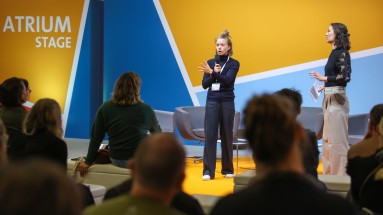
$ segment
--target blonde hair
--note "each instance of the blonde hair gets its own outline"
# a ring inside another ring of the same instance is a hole
[[[142,102],[140,95],[141,80],[137,73],[133,72],[129,72],[122,74],[116,82],[114,88],[113,97],[112,95],[111,102],[118,105],[133,105],[139,102]]]
[[[228,55],[231,56],[233,55],[233,49],[231,37],[229,32],[226,28],[224,31],[219,34],[215,40],[215,44],[216,43],[218,39],[225,39],[227,42],[228,46],[230,46],[230,49],[228,51]]]
[[[46,98],[38,100],[36,103],[28,114],[24,122],[23,127],[23,132],[28,135],[33,135],[37,133],[47,131],[52,133],[58,137],[62,137],[63,133],[62,126],[61,114],[61,110],[59,104],[53,99]]]
[[[7,141],[8,137],[5,126],[4,125],[1,119],[0,120],[0,165],[6,163],[7,161],[7,155],[6,150],[7,152]]]

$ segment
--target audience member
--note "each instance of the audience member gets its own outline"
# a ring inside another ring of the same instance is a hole
[[[176,209],[185,214],[192,215],[204,215],[203,209],[202,208],[198,201],[193,197],[189,195],[181,190],[181,191],[176,194],[173,199],[170,206]],[[104,201],[110,199],[114,198],[126,193],[130,192],[132,185],[132,180],[130,179],[112,188],[107,191],[104,197]]]
[[[25,101],[25,97],[26,91],[25,87],[22,81],[19,78],[13,77],[4,81],[0,86],[0,101],[3,105],[0,109],[0,119],[2,119],[5,126],[9,135],[8,146],[7,152],[10,159],[15,159],[20,158],[23,147],[25,137],[22,132],[22,123],[26,115],[26,111],[22,105]]]
[[[319,161],[319,153],[317,140],[315,132],[312,131],[308,129],[305,130],[305,131],[309,141],[305,141],[301,144],[303,144],[303,160],[305,169],[307,173],[315,177],[316,178],[318,178],[317,167],[318,169]],[[285,88],[275,93],[277,95],[284,96],[289,99],[290,99],[293,104],[293,108],[295,118],[297,118],[300,113],[301,113],[302,97],[299,91],[292,89]]]
[[[66,144],[62,138],[63,132],[62,128],[61,111],[59,104],[53,99],[46,98],[38,100],[30,111],[24,123],[23,129],[26,136],[26,140],[23,152],[23,159],[32,158],[46,159],[51,162],[54,162],[60,166],[65,173],[67,169],[68,150]],[[90,191],[89,187],[82,184],[78,184],[80,190],[84,201],[84,205],[86,206],[94,204],[94,200]]]
[[[24,100],[25,102],[23,103],[23,107],[28,111],[30,110],[33,105],[30,101],[30,95],[32,91],[30,88],[29,82],[25,79],[21,78],[26,89],[26,92]]]
[[[314,214],[332,214],[336,215],[345,214],[356,214],[355,208],[351,204],[341,197],[325,193],[316,186],[306,176],[302,156],[302,139],[304,136],[304,131],[300,125],[296,122],[295,115],[291,113],[292,103],[284,97],[276,95],[264,95],[262,96],[254,96],[248,103],[244,111],[245,115],[244,119],[246,128],[245,135],[253,152],[253,157],[257,167],[257,173],[256,180],[245,189],[221,199],[213,209],[212,214]]]
[[[374,169],[365,180],[364,185],[360,188],[359,195],[359,202],[362,207],[363,211],[367,210],[373,213],[368,214],[383,214],[383,207],[382,203],[383,191],[383,150],[379,150],[377,154],[377,159],[378,157],[380,163],[379,166]],[[379,128],[380,132],[379,133],[380,144],[383,145],[383,116],[380,121]]]
[[[40,160],[29,160],[28,162],[14,163],[0,167],[0,176],[1,180],[0,187],[0,210],[2,215],[23,215],[27,214],[50,215],[77,215],[81,214],[81,200],[78,188],[70,178],[55,164]]]
[[[140,97],[141,80],[136,72],[127,72],[120,76],[115,85],[113,95],[110,101],[105,102],[98,110],[92,126],[91,138],[85,163],[80,161],[78,168],[82,175],[86,173],[90,165],[94,162],[101,143],[104,139],[106,133],[108,134],[109,142],[109,152],[110,158],[113,164],[120,167],[127,168],[127,161],[132,158],[141,140],[148,135],[148,131],[153,132],[160,132],[161,130],[153,109],[148,105],[143,103]]]
[[[133,183],[132,188],[129,194],[123,195],[109,200],[98,206],[86,208],[85,215],[110,214],[120,215],[125,214],[179,214],[177,211],[170,208],[170,204],[174,196],[180,191],[185,175],[185,152],[183,146],[173,134],[167,133],[158,133],[144,139],[140,144],[134,157],[129,163],[129,166],[132,170]]]
[[[7,147],[8,135],[6,131],[6,129],[1,119],[0,120],[0,166],[6,163],[7,163],[7,151],[6,153]]]
[[[379,164],[380,162],[376,155],[381,151],[383,147],[383,143],[381,143],[381,139],[379,131],[379,123],[383,115],[383,104],[378,104],[373,107],[370,112],[369,122],[368,127],[368,131],[366,135],[364,140],[352,146],[348,153],[348,157],[347,172],[351,178],[351,196],[353,201],[361,207],[365,206],[360,202],[359,191],[366,178]]]
[[[61,110],[59,104],[53,99],[46,98],[38,100],[32,108],[26,118],[24,123],[23,130],[26,135],[26,141],[23,152],[24,157],[28,158],[33,157],[44,158],[56,162],[66,170],[67,168],[67,164],[68,152],[66,143],[61,139],[63,134],[61,115]]]

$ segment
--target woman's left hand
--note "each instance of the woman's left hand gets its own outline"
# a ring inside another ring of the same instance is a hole
[[[326,76],[322,76],[319,72],[315,71],[311,71],[309,74],[311,77],[316,79],[320,81],[324,81],[323,82],[327,80],[327,77]]]
[[[198,70],[207,74],[211,75],[213,71],[208,64],[207,61],[204,61],[202,62],[200,67],[198,67]]]

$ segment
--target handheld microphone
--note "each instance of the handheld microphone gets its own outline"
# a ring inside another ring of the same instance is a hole
[[[218,64],[219,64],[220,59],[220,55],[216,54],[215,57],[215,63]]]

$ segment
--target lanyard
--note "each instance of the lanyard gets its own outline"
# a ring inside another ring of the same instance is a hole
[[[230,58],[229,56],[227,60],[225,63],[222,67],[220,72],[221,74],[223,70]],[[216,78],[216,83],[218,83],[218,81]]]
[[[222,67],[220,72],[221,74],[223,70],[226,65],[226,64],[230,58],[229,56],[227,60],[225,63]]]

